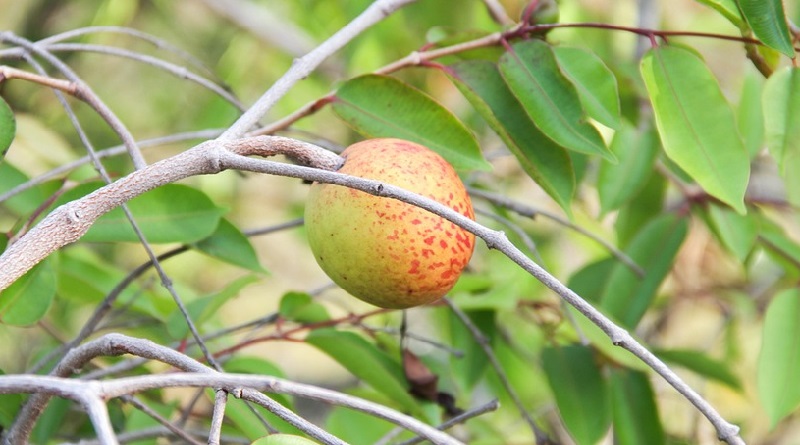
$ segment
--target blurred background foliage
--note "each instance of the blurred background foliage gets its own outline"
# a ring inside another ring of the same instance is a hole
[[[350,349],[338,355],[326,346],[326,331],[316,329],[308,341],[289,341],[269,316],[278,310],[289,326],[370,312],[372,308],[331,287],[308,250],[301,227],[250,238],[261,267],[246,269],[191,250],[162,264],[184,300],[192,307],[203,334],[261,319],[261,324],[212,341],[213,351],[235,348],[235,356],[224,364],[227,371],[267,373],[338,388],[403,409],[413,409],[374,385],[386,377],[365,376],[347,366],[374,354],[373,366],[392,356],[391,372],[398,373],[400,312],[382,312],[352,322],[370,340],[337,338]],[[767,300],[777,283],[798,279],[796,256],[783,264],[760,248],[739,258],[728,252],[711,229],[703,209],[694,208],[688,222],[688,233],[651,309],[636,330],[637,336],[665,354],[694,350],[695,356],[674,357],[681,375],[735,423],[752,443],[791,444],[800,436],[796,415],[773,428],[756,395],[755,376]],[[86,1],[0,0],[0,28],[33,41],[86,26],[124,26],[156,36],[179,52],[118,33],[99,33],[79,37],[78,42],[108,45],[163,58],[220,83],[247,107],[291,66],[292,61],[341,28],[371,2],[364,0],[246,2],[266,14],[260,27],[281,29],[269,36],[214,7],[215,0],[116,0]],[[451,295],[487,337],[510,383],[528,410],[554,435],[568,441],[556,413],[541,352],[549,346],[579,340],[579,335],[555,296],[503,256],[480,243],[470,269]],[[225,128],[239,116],[237,108],[201,86],[138,61],[84,51],[57,53],[109,106],[139,140],[183,132]],[[262,122],[272,122],[332,92],[345,79],[371,72],[420,48],[436,36],[500,31],[481,1],[420,1],[363,33],[285,96]],[[477,443],[531,443],[530,433],[476,341],[447,307],[442,305],[408,310],[409,346],[439,378],[439,390],[454,394],[458,406],[465,409],[499,397],[502,409],[471,421],[463,434]],[[23,373],[60,343],[73,337],[111,287],[148,258],[137,243],[81,244],[51,259],[59,264],[59,292],[44,318],[31,326],[0,325],[0,369],[6,373]],[[52,91],[31,83],[13,80],[0,85],[0,92],[16,113],[18,133],[6,161],[31,178],[85,155],[81,142]],[[526,174],[441,70],[406,68],[392,75],[430,94],[459,117],[475,134],[494,169],[465,177],[473,185],[491,185],[492,191],[556,214],[564,213]],[[183,181],[202,190],[235,226],[243,230],[268,227],[301,218],[307,185],[293,179],[230,172]],[[583,267],[609,255],[599,244],[546,218],[529,219],[476,199],[477,207],[513,221],[514,231],[495,219],[479,216],[479,222],[505,231],[518,246],[535,240],[535,251],[528,249],[549,271],[589,298],[596,293],[591,279],[604,276],[609,269]],[[121,298],[99,332],[120,331],[167,345],[186,339],[186,329],[154,272],[147,272]],[[619,85],[623,116],[636,123],[645,91],[639,75],[636,36],[602,29],[556,29],[547,36],[551,43],[589,48],[612,69]],[[751,83],[758,89],[763,82],[736,42],[675,36],[669,41],[688,43],[704,57],[729,101],[739,105]],[[678,394],[656,377],[651,383],[665,435],[659,443],[716,443],[711,426]],[[740,30],[700,1],[652,1],[657,28],[738,35]],[[284,401],[352,443],[372,443],[392,429],[388,424],[357,413],[288,398]],[[573,203],[573,224],[620,245],[626,240],[614,228],[620,212],[602,215],[596,186],[597,164],[590,163]],[[639,5],[634,0],[562,0],[560,22],[595,22],[637,26]],[[361,138],[325,108],[280,133],[338,150]],[[71,432],[66,419],[79,418],[64,401],[52,404],[34,442],[46,443],[54,431],[65,437],[90,431],[85,420],[76,421]],[[89,106],[70,100],[92,143],[98,149],[119,145],[117,137]],[[261,430],[244,407],[233,401],[229,432],[253,438]],[[172,415],[194,393],[170,390],[147,396],[153,407]],[[153,422],[129,406],[113,401],[117,426],[131,430]],[[792,239],[800,239],[796,215],[769,208],[763,210]],[[163,145],[145,150],[149,163],[190,147],[191,141]],[[608,372],[622,373],[632,361],[607,350],[587,360],[609,360]],[[21,223],[16,212],[0,206],[0,231],[11,233]],[[114,178],[131,171],[126,155],[103,161]],[[87,164],[69,174],[66,186],[98,179]],[[435,424],[442,419],[434,403],[420,403],[415,414]],[[516,20],[527,2],[502,0],[503,5]],[[201,425],[208,406],[199,404],[191,415]],[[665,206],[675,205],[681,197],[671,189]],[[796,2],[785,2],[790,17],[798,17]],[[161,372],[162,366],[148,365],[134,372]],[[661,178],[655,175],[646,187],[658,189]],[[161,245],[156,252],[168,252],[175,244]],[[62,186],[57,180],[47,186],[51,192]],[[588,358],[575,351],[575,364]],[[105,366],[118,359],[97,360]],[[24,62],[4,62],[26,68]]]

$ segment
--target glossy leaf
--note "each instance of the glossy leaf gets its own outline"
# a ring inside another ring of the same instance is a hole
[[[601,301],[602,308],[620,322],[627,328],[633,328],[637,325],[655,297],[656,292],[672,266],[675,257],[688,231],[687,221],[672,214],[665,214],[649,222],[640,230],[623,251],[646,272],[643,278],[638,276],[625,264],[617,263],[610,276]]]
[[[478,143],[468,129],[449,111],[426,94],[392,77],[376,75],[367,75],[348,80],[337,91],[332,106],[336,114],[365,137],[395,137],[420,143],[441,155],[457,169],[463,170],[470,169],[489,170],[489,164],[483,159]]]
[[[697,0],[698,2],[706,5],[716,10],[738,28],[741,28],[744,23],[735,0]]]
[[[613,431],[614,443],[618,445],[637,445],[641,444],[656,445],[666,444],[666,436],[660,421],[654,392],[647,374],[643,372],[619,368],[612,370],[610,378],[611,386],[611,395],[613,410]]]
[[[570,157],[567,151],[542,133],[530,119],[518,101],[509,90],[495,64],[487,61],[474,60],[453,65],[448,72],[452,81],[504,142],[517,159],[524,171],[552,197],[567,213],[571,213],[570,205],[575,189],[575,180]]]
[[[748,72],[745,77],[737,109],[737,120],[739,130],[748,153],[751,159],[755,157],[764,145],[765,139],[764,116],[762,104],[762,93],[764,81],[760,75]]]
[[[738,0],[741,11],[748,24],[753,31],[756,37],[766,45],[780,52],[789,57],[794,57],[795,52],[792,43],[792,39],[789,31],[783,6],[783,0]]]
[[[758,235],[758,225],[756,220],[749,215],[741,215],[734,212],[727,208],[715,205],[711,205],[709,209],[709,214],[715,230],[723,244],[739,261],[744,261],[754,246]]]
[[[768,307],[765,315],[761,349],[758,359],[757,386],[760,400],[773,426],[800,406],[800,387],[797,383],[800,379],[800,308],[800,289],[787,289],[774,296]]]
[[[305,323],[312,323],[324,321],[330,319],[327,309],[321,304],[317,302],[307,293],[293,292],[287,292],[281,299],[279,306],[279,312],[281,317],[287,320]]]
[[[13,112],[5,100],[0,95],[0,161],[2,161],[12,142],[15,136],[16,130],[16,121]]]
[[[35,266],[4,290],[0,291],[0,322],[11,325],[26,326],[36,323],[44,316],[51,304],[56,292],[56,276],[53,264],[54,258],[47,258]]]
[[[513,94],[515,95],[535,124],[544,134],[563,147],[583,153],[600,155],[609,160],[614,159],[596,128],[588,122],[578,92],[571,82],[562,74],[552,49],[548,44],[539,40],[529,40],[512,45],[509,51],[501,57],[499,64],[501,72]]]
[[[128,206],[149,243],[171,243],[175,242],[190,243],[203,239],[214,233],[225,210],[215,206],[208,196],[199,190],[188,186],[177,184],[168,184],[145,193],[128,202]],[[101,217],[80,240],[87,242],[138,242],[139,240],[121,208],[116,208]],[[100,184],[94,183],[75,188],[60,198],[58,203],[64,203],[81,197],[98,188]]]
[[[658,137],[655,132],[636,128],[624,121],[615,134],[611,144],[611,149],[619,162],[613,163],[606,161],[601,162],[599,167],[597,188],[601,206],[601,215],[619,208],[635,196],[644,186],[648,179],[653,173],[654,162],[659,152]]]
[[[616,129],[620,126],[620,107],[619,92],[615,75],[598,56],[590,50],[583,48],[560,46],[554,46],[553,50],[562,71],[576,88],[583,106],[588,116],[608,127]]]
[[[399,362],[393,360],[371,343],[354,333],[329,329],[316,329],[307,336],[306,342],[330,356],[355,376],[387,396],[407,410],[414,412],[420,408],[415,400],[409,393]]]
[[[226,219],[222,218],[213,234],[205,238],[194,244],[194,246],[197,250],[228,263],[236,265],[252,271],[264,273],[266,270],[261,265],[255,250],[247,237],[235,226]]]
[[[726,385],[732,389],[739,391],[743,389],[741,381],[731,369],[729,364],[722,360],[717,360],[713,358],[706,352],[682,349],[658,349],[653,351],[657,356],[669,364],[676,365],[692,371],[704,377]]]
[[[546,347],[542,353],[542,365],[555,398],[561,416],[568,431],[578,445],[594,444],[606,434],[611,421],[608,383],[603,376],[590,347],[578,345],[556,347]]]
[[[640,67],[654,111],[659,132],[666,154],[710,194],[742,213],[746,211],[743,200],[749,177],[749,158],[739,133],[732,109],[724,97],[717,81],[702,60],[693,51],[673,46],[660,46],[649,51],[643,58]]]

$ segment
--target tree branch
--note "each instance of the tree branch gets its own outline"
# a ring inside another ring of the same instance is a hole
[[[432,212],[471,232],[485,241],[490,248],[497,249],[561,297],[604,331],[614,344],[627,349],[653,369],[704,414],[715,427],[721,440],[734,444],[742,443],[738,434],[739,428],[728,422],[704,399],[659,359],[621,328],[528,257],[508,240],[504,234],[490,229],[433,200],[392,185],[320,169],[245,157],[235,152],[260,155],[275,152],[274,137],[262,136],[243,140],[243,148],[236,148],[238,141],[209,141],[180,154],[133,173],[80,199],[59,207],[32,230],[8,248],[0,258],[0,289],[4,288],[53,251],[79,238],[99,216],[125,201],[158,186],[196,174],[207,174],[229,169],[266,173],[346,186],[374,195],[400,200]],[[301,143],[302,150],[310,149],[311,144]],[[286,138],[275,144],[284,144]],[[322,158],[333,159],[327,155]]]
[[[366,29],[379,22],[404,5],[414,2],[416,0],[377,0],[357,17],[309,53],[295,61],[290,69],[269,88],[220,138],[227,139],[235,139],[241,136],[254,127],[279,99],[285,95],[296,82],[306,77],[329,56],[333,54]]]

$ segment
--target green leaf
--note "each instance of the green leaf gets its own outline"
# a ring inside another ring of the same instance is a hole
[[[281,299],[279,307],[280,316],[285,319],[302,323],[314,323],[329,320],[330,316],[327,310],[324,306],[317,302],[308,293],[294,292],[287,292]]]
[[[66,398],[54,397],[47,405],[43,412],[38,419],[31,435],[30,443],[43,444],[51,443],[50,439],[54,438],[61,429],[69,415],[71,409],[74,408],[72,401]],[[71,419],[72,426],[76,428],[81,425],[81,421],[77,419]]]
[[[319,349],[330,356],[355,376],[390,398],[408,411],[417,412],[419,407],[415,400],[408,392],[408,388],[399,361],[394,360],[355,333],[330,329],[318,329],[311,332],[306,339],[307,343]]]
[[[56,277],[52,258],[47,258],[36,265],[24,275],[4,290],[0,291],[0,322],[18,326],[28,326],[35,323],[43,317],[52,303],[56,290]]]
[[[792,39],[788,28],[782,0],[738,0],[741,11],[748,24],[758,39],[768,46],[780,52],[789,57],[793,58],[795,53],[792,43]]]
[[[509,51],[501,57],[499,64],[501,72],[512,92],[517,98],[538,128],[545,134],[563,147],[583,153],[600,155],[609,160],[614,159],[596,128],[587,121],[578,92],[570,81],[561,72],[552,49],[548,44],[539,40],[529,40],[512,45]]]
[[[191,243],[210,236],[216,230],[224,210],[215,206],[209,197],[199,190],[185,185],[169,184],[144,193],[128,202],[128,206],[149,243]],[[139,241],[122,209],[118,207],[102,216],[80,240],[86,242],[135,242]],[[63,203],[77,199],[98,188],[100,184],[94,183],[78,187],[65,194],[58,202]]]
[[[251,445],[317,445],[319,443],[300,436],[287,434],[271,434],[273,435],[266,436],[253,441]]]
[[[221,218],[217,227],[214,233],[194,244],[196,249],[206,254],[231,264],[256,272],[263,273],[267,272],[260,263],[254,248],[247,237],[235,226],[225,218]]]
[[[326,420],[326,430],[347,443],[356,444],[372,444],[379,443],[381,439],[393,429],[393,424],[366,413],[348,408],[340,407],[335,407]]]
[[[732,211],[728,208],[712,204],[709,209],[709,214],[715,230],[723,244],[740,262],[743,262],[754,246],[758,235],[758,224],[756,220],[749,215],[741,215]]]
[[[266,375],[275,377],[284,378],[285,376],[284,372],[273,363],[260,357],[252,356],[245,356],[237,355],[224,362],[224,368],[226,372],[233,373],[239,373],[259,375]]]
[[[246,275],[235,280],[229,283],[220,291],[210,295],[199,298],[187,304],[187,310],[192,321],[198,326],[213,318],[221,307],[229,300],[234,297],[238,296],[243,288],[255,282],[259,281],[259,277],[252,275]],[[167,322],[167,331],[171,337],[177,339],[184,338],[188,333],[188,327],[185,319],[182,313],[176,310],[172,312]]]
[[[741,17],[738,7],[735,0],[695,0],[714,9],[731,22],[731,23],[738,28],[742,28],[744,22]]]
[[[520,104],[507,87],[496,65],[487,61],[474,60],[453,65],[447,72],[456,86],[506,144],[508,148],[516,157],[524,171],[552,197],[567,213],[571,213],[570,204],[576,187],[575,178],[569,153],[542,133],[529,118]]]
[[[13,112],[5,100],[0,95],[0,161],[3,159],[9,148],[15,136],[16,130],[16,121]]]
[[[659,151],[658,138],[654,131],[636,128],[624,121],[615,134],[611,144],[611,149],[619,161],[615,164],[607,161],[601,162],[599,167],[597,188],[600,200],[602,216],[619,208],[633,198],[642,189],[649,178],[653,173],[653,166]]]
[[[800,379],[800,308],[800,289],[787,289],[774,296],[768,307],[765,315],[761,349],[758,359],[757,386],[760,400],[770,420],[773,427],[782,419],[800,406],[800,387],[797,383]]]
[[[800,163],[800,68],[786,67],[774,73],[766,82],[762,94],[767,145],[783,173],[794,168]]]
[[[367,137],[396,137],[419,143],[440,154],[457,169],[462,170],[474,169],[489,170],[490,166],[483,158],[478,144],[475,138],[469,131],[452,113],[426,94],[392,77],[376,75],[366,75],[346,81],[337,91],[332,106],[335,113],[357,131]]]
[[[622,207],[618,213],[614,226],[618,241],[618,246],[623,249],[645,224],[652,219],[661,214],[664,204],[667,188],[667,181],[661,174],[655,174],[650,176],[641,191],[633,197],[631,201],[626,205]]]
[[[649,51],[643,58],[640,67],[654,111],[659,132],[667,156],[671,159],[711,195],[728,204],[741,213],[745,213],[744,197],[749,177],[749,158],[739,133],[732,109],[724,97],[717,81],[702,60],[693,51],[673,46],[660,46]]]
[[[542,365],[555,398],[561,416],[568,431],[578,445],[597,443],[606,433],[611,422],[608,384],[604,378],[590,347],[578,345],[556,347],[547,347],[542,352]]]
[[[797,271],[800,271],[800,245],[796,241],[782,233],[766,231],[762,231],[759,235],[760,244],[765,245],[767,251],[774,253],[774,258],[782,263],[785,268],[793,266]]]
[[[80,304],[97,304],[116,286],[124,279],[126,274],[105,259],[87,249],[83,246],[75,246],[62,252],[59,257],[59,266],[57,272],[57,287],[59,298],[68,299]],[[143,291],[134,285],[128,287],[121,298],[132,297],[134,293]]]
[[[590,303],[595,303],[599,302],[610,275],[613,270],[616,260],[613,258],[606,258],[587,264],[571,275],[567,283],[568,287]]]
[[[653,353],[666,362],[686,368],[704,377],[721,383],[737,391],[742,391],[743,388],[740,380],[730,368],[730,364],[722,360],[716,360],[710,357],[707,352],[682,349],[654,349]]]
[[[553,51],[563,72],[576,88],[584,108],[589,116],[606,126],[615,129],[619,128],[620,122],[620,106],[619,93],[616,78],[613,73],[597,55],[588,49],[575,47],[555,46]]]
[[[766,81],[762,95],[766,138],[768,148],[778,164],[779,170],[786,184],[786,189],[790,202],[796,205],[800,205],[800,176],[796,172],[796,168],[800,163],[800,68],[792,67],[787,67],[776,72]]]
[[[655,297],[656,292],[672,266],[676,254],[687,234],[688,226],[686,219],[672,214],[665,214],[649,222],[640,230],[624,250],[629,257],[646,271],[644,277],[639,277],[626,265],[617,262],[609,278],[600,304],[604,310],[622,323],[624,327],[632,329],[636,326]]]
[[[655,397],[648,375],[643,372],[619,368],[614,368],[611,372],[610,380],[611,384],[611,395],[613,410],[613,424],[614,444],[619,445],[637,445],[641,444],[656,445],[662,445],[666,443],[664,430],[659,418]]]
[[[761,149],[764,143],[765,138],[764,117],[762,104],[763,78],[749,70],[745,76],[739,102],[737,109],[737,121],[739,130],[748,153],[751,159],[755,157]]]
[[[471,332],[457,316],[453,311],[447,311],[443,316],[447,318],[445,326],[448,326],[451,340],[452,347],[464,353],[461,358],[451,357],[451,366],[454,377],[465,390],[472,390],[480,381],[489,365],[488,359],[482,347],[475,339]],[[482,310],[471,310],[465,312],[472,322],[489,342],[496,336],[496,319],[497,311],[484,309]]]
[[[60,182],[56,181],[50,181],[30,188],[23,192],[19,193],[1,203],[17,216],[22,217],[27,217],[33,213],[55,193],[56,193],[61,186]],[[6,193],[14,188],[27,182],[29,179],[27,175],[12,165],[7,160],[0,163],[0,194]]]

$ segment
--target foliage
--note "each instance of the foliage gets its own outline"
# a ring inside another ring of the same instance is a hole
[[[641,17],[664,13],[658,30],[615,21],[635,2],[561,2],[558,21],[540,21],[556,4],[551,1],[437,2],[418,0],[359,35],[277,103],[255,131],[302,139],[336,151],[364,137],[397,137],[421,142],[451,161],[469,187],[482,225],[505,232],[510,241],[655,353],[753,443],[778,442],[796,426],[800,403],[800,237],[800,178],[794,171],[800,160],[800,75],[794,59],[799,34],[789,17],[800,12],[796,2],[739,0],[660,3],[658,10],[639,10]],[[298,220],[308,186],[295,179],[227,173],[193,178],[144,193],[103,216],[79,242],[54,252],[0,294],[0,376],[48,373],[70,348],[111,331],[147,339],[230,373],[265,375],[321,384],[436,425],[455,417],[465,424],[452,435],[472,444],[566,442],[635,444],[707,443],[720,434],[656,373],[524,270],[483,244],[446,302],[402,312],[376,309],[335,290],[314,263]],[[300,56],[346,25],[369,1],[233,2],[226,19],[214,2],[103,2],[96,8],[58,2],[11,2],[0,26],[15,32],[0,35],[0,178],[0,253],[61,204],[83,197],[135,169],[119,138],[129,130],[152,164],[220,134]],[[182,431],[210,430],[215,393],[158,389],[107,403],[117,434],[140,432],[165,422]],[[275,401],[349,443],[398,443],[415,437],[380,418],[334,404],[299,401],[299,397],[276,394]],[[220,432],[232,442],[302,443],[292,436],[262,436],[275,432],[312,435],[267,409],[230,400]],[[95,437],[89,418],[62,399],[48,406],[31,438],[38,444]],[[48,56],[58,57],[107,104],[107,112],[52,94],[69,90],[47,81],[67,77]],[[83,372],[103,370],[109,378],[163,373],[165,367],[124,357],[96,359]],[[263,35],[247,29],[240,14],[245,7],[271,12],[285,35]],[[0,397],[0,427],[7,432],[23,404],[20,395],[6,389]],[[38,40],[39,54],[23,51],[25,39]],[[488,12],[500,3],[512,21]],[[143,404],[162,415],[161,421],[140,408]]]

